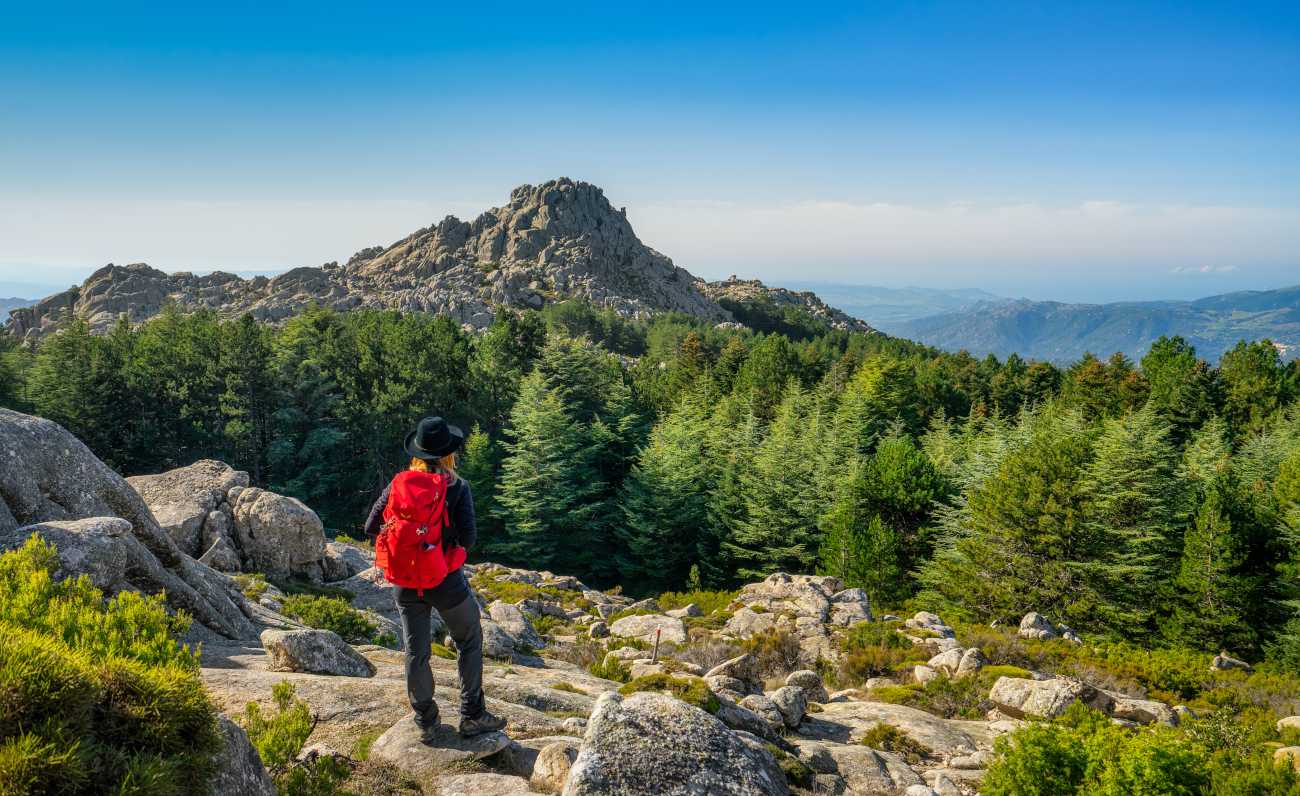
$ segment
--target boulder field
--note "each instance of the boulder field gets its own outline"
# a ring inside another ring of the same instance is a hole
[[[720,794],[727,796],[791,793],[953,795],[975,793],[998,737],[1029,721],[1051,718],[1080,701],[1125,724],[1178,723],[1181,709],[1070,678],[988,665],[982,649],[967,645],[936,613],[875,617],[866,595],[832,577],[777,573],[740,589],[728,606],[705,613],[698,605],[668,606],[593,589],[571,576],[482,563],[465,567],[480,605],[486,656],[484,683],[489,708],[509,721],[506,731],[463,742],[452,729],[459,701],[455,661],[444,652],[433,657],[437,701],[446,725],[431,744],[422,744],[409,718],[401,651],[370,645],[350,645],[333,632],[302,627],[276,610],[283,594],[270,585],[256,599],[246,598],[233,577],[201,560],[216,548],[229,568],[275,567],[273,571],[328,580],[351,596],[351,606],[391,625],[397,619],[392,596],[367,549],[324,539],[308,507],[250,486],[246,476],[218,462],[205,461],[158,476],[122,479],[56,423],[0,409],[0,549],[13,548],[35,533],[58,546],[61,575],[85,574],[103,591],[165,592],[168,605],[195,618],[189,641],[202,641],[202,680],[223,717],[227,746],[214,792],[270,793],[271,785],[243,731],[234,722],[251,700],[271,708],[273,686],[287,679],[314,714],[310,753],[364,757],[395,767],[441,794]],[[835,671],[845,633],[865,622],[897,643],[924,651],[912,667],[849,690],[830,692],[820,672]],[[980,720],[953,719],[887,701],[888,690],[941,678],[976,678],[989,710]],[[1071,630],[1032,613],[1020,623],[1021,636],[1078,641]],[[762,642],[783,638],[786,649],[776,665]],[[287,510],[252,510],[259,503],[288,506]],[[276,538],[292,551],[267,550]]]

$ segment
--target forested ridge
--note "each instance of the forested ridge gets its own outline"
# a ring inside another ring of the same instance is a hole
[[[1300,418],[1297,363],[1283,364],[1269,342],[1240,343],[1211,368],[1181,339],[1160,339],[1140,361],[1086,357],[1064,369],[1046,363],[944,354],[900,339],[826,330],[805,318],[754,308],[745,320],[755,329],[722,328],[678,314],[637,322],[572,301],[541,310],[501,314],[485,332],[467,332],[449,318],[393,312],[309,310],[277,327],[172,309],[135,329],[123,322],[101,337],[77,321],[30,350],[9,342],[0,360],[0,403],[61,422],[121,473],[156,472],[212,456],[249,471],[255,482],[306,501],[337,531],[355,534],[370,502],[402,462],[400,439],[418,417],[436,411],[472,430],[460,468],[473,485],[481,526],[478,558],[547,568],[642,594],[689,587],[725,588],[780,570],[836,574],[886,607],[914,602],[974,621],[1013,620],[1030,610],[1049,613],[1082,632],[1209,651],[1221,649],[1300,667]]]

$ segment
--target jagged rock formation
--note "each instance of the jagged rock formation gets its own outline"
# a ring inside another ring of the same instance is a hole
[[[752,302],[762,299],[783,306],[798,306],[835,328],[873,331],[864,323],[826,306],[815,295],[766,287],[755,281],[703,282],[639,240],[622,209],[613,208],[598,186],[563,178],[516,188],[505,206],[488,210],[469,222],[450,216],[387,247],[372,246],[355,254],[344,264],[296,268],[278,276],[244,279],[222,271],[202,276],[186,272],[168,274],[142,263],[103,266],[81,285],[12,312],[6,328],[19,338],[36,339],[56,329],[71,316],[86,318],[93,331],[104,332],[121,316],[136,324],[157,315],[169,303],[187,311],[209,308],[225,318],[250,313],[260,321],[279,322],[313,304],[342,311],[368,307],[442,313],[480,329],[488,324],[500,307],[538,308],[547,303],[577,297],[633,318],[673,310],[715,322],[732,322],[732,315],[718,301]]]
[[[71,433],[51,421],[0,408],[0,550],[19,546],[36,532],[58,546],[63,569],[70,574],[88,573],[100,588],[112,593],[126,589],[165,594],[170,606],[188,612],[198,624],[219,637],[238,639],[257,638],[253,611],[229,578],[186,555],[160,526],[139,495]]]
[[[297,575],[321,581],[327,568],[336,573],[339,567],[325,564],[327,553],[323,526],[317,514],[296,499],[251,486],[248,474],[216,460],[201,460],[189,466],[154,475],[133,476],[126,479],[146,503],[159,523],[185,553],[226,572],[259,572],[278,576]]]
[[[760,280],[742,280],[733,275],[727,280],[706,283],[702,286],[704,294],[726,307],[732,301],[740,304],[769,303],[778,308],[794,308],[805,312],[814,319],[822,322],[833,329],[866,333],[877,332],[869,324],[827,304],[811,291],[793,291],[783,288],[766,286]]]

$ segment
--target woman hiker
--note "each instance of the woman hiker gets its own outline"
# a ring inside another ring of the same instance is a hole
[[[434,684],[431,668],[431,611],[436,610],[456,644],[461,692],[459,733],[464,738],[502,729],[506,721],[487,712],[482,687],[482,638],[479,608],[461,569],[466,551],[476,543],[476,523],[470,485],[455,474],[456,453],[464,443],[464,432],[439,417],[426,417],[405,439],[404,447],[411,460],[408,469],[398,474],[374,503],[364,530],[375,540],[376,561],[394,587],[403,629],[407,691],[423,740],[432,741],[439,723],[439,710],[433,698]]]

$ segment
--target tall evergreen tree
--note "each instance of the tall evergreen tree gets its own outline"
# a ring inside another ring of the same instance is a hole
[[[1154,343],[1141,361],[1141,366],[1150,386],[1149,406],[1171,426],[1171,440],[1180,444],[1214,412],[1215,388],[1213,373],[1206,362],[1196,356],[1195,348],[1180,336],[1168,337],[1162,336]]]
[[[280,399],[272,365],[272,353],[265,328],[249,314],[222,327],[220,369],[224,383],[220,408],[225,421],[225,436],[235,464],[250,472],[254,483],[266,484],[267,458],[272,441],[273,415]]]
[[[692,564],[697,562],[701,538],[708,525],[707,501],[711,485],[709,476],[703,431],[709,415],[703,394],[698,390],[687,394],[674,410],[655,426],[646,445],[641,449],[636,465],[625,480],[619,501],[626,521],[618,527],[628,558],[621,571],[625,581],[637,583],[650,590],[663,591],[682,587]]]
[[[1098,622],[1125,635],[1140,635],[1152,629],[1157,601],[1152,598],[1164,590],[1182,552],[1183,499],[1176,475],[1177,453],[1167,440],[1168,426],[1150,405],[1141,411],[1107,421],[1096,445],[1094,456],[1083,477],[1089,535],[1098,540],[1101,554],[1096,560],[1080,564],[1098,598]]]
[[[869,594],[873,605],[891,604],[907,595],[906,581],[902,560],[902,540],[896,530],[888,525],[876,511],[873,476],[866,461],[858,460],[847,474],[843,476],[828,510],[822,518],[823,537],[819,552],[819,572],[838,577],[850,588],[862,588]]]
[[[745,517],[723,545],[736,566],[736,574],[743,578],[763,577],[777,570],[799,571],[818,546],[816,523],[818,499],[811,488],[814,474],[813,451],[817,430],[809,421],[809,395],[793,381],[788,386],[766,436],[759,445],[747,469],[740,473],[740,482],[744,489]]]
[[[1267,423],[1281,407],[1286,397],[1284,391],[1286,383],[1278,352],[1270,340],[1247,342],[1243,340],[1222,356],[1219,366],[1219,375],[1223,391],[1224,415],[1234,436],[1240,438],[1262,431]]]

